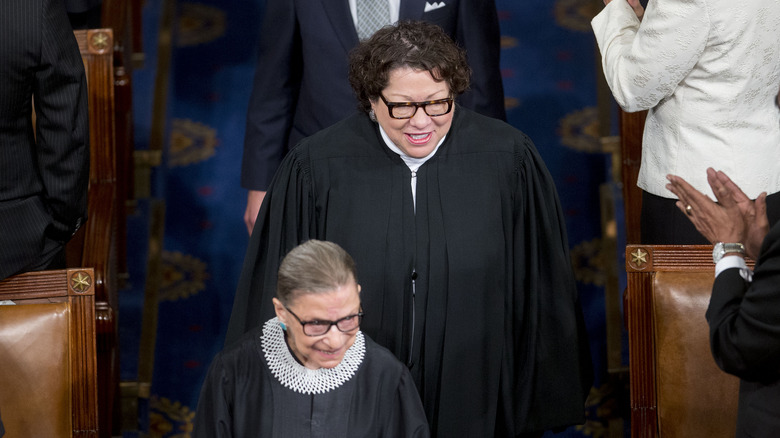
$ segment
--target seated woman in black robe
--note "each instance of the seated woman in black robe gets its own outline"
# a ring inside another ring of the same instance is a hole
[[[310,240],[293,249],[282,261],[278,274],[277,296],[271,300],[277,316],[243,336],[240,341],[220,352],[211,365],[203,386],[195,417],[193,438],[253,437],[429,437],[428,427],[423,409],[409,371],[389,351],[375,343],[359,330],[363,315],[354,261],[340,246],[329,242]]]
[[[457,104],[456,99],[469,87],[469,70],[465,54],[438,26],[420,22],[403,22],[379,30],[351,54],[349,77],[362,111],[300,142],[286,155],[265,197],[250,240],[228,330],[228,344],[266,320],[274,311],[270,304],[276,285],[276,268],[283,253],[310,238],[331,240],[350,252],[361,270],[361,302],[368,317],[360,328],[408,366],[420,394],[433,435],[443,437],[512,437],[526,433],[540,436],[544,431],[584,422],[584,403],[592,382],[591,360],[569,254],[564,220],[554,183],[531,140],[522,132],[504,122],[477,114]]]

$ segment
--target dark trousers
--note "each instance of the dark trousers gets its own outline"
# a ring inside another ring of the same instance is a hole
[[[642,191],[642,206],[640,222],[641,229],[640,238],[642,244],[711,244],[696,229],[688,218],[675,205],[677,200],[658,196]],[[780,219],[780,192],[767,196],[767,211],[770,227]]]

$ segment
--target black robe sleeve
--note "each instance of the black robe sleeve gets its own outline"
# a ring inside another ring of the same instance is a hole
[[[593,372],[586,330],[571,263],[563,214],[553,180],[530,139],[522,137],[524,145],[516,154],[517,181],[515,189],[514,260],[512,304],[507,309],[513,313],[506,328],[507,350],[511,352],[503,369],[506,375],[502,377],[509,385],[510,392],[503,395],[504,400],[511,400],[516,432],[541,431],[584,422],[584,403],[593,381]]]
[[[201,390],[193,426],[192,438],[230,438],[234,436],[232,419],[234,396],[233,389],[235,383],[222,364],[221,355],[218,355],[212,362]]]
[[[398,436],[418,438],[429,437],[430,435],[426,418],[416,387],[408,370],[405,368],[395,392],[394,409],[389,410],[389,414],[386,420],[384,430],[387,430],[387,436]]]
[[[242,270],[227,331],[225,345],[230,345],[245,333],[273,316],[272,298],[275,294],[277,272],[280,262],[287,253],[300,243],[314,237],[313,230],[315,221],[311,219],[314,213],[310,173],[306,155],[303,148],[297,148],[286,157],[271,184],[259,212],[246,253]]]

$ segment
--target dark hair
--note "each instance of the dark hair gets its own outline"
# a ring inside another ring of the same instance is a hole
[[[383,27],[372,36],[360,44],[350,53],[349,80],[358,101],[358,107],[366,113],[371,109],[370,102],[378,99],[381,92],[387,87],[390,72],[401,67],[407,67],[417,70],[428,71],[437,82],[445,81],[448,85],[453,97],[460,95],[468,89],[471,71],[468,65],[465,52],[438,26],[424,21],[401,21],[395,25]]]
[[[317,240],[309,240],[293,248],[283,259],[278,270],[277,289],[277,298],[285,305],[289,305],[300,293],[318,293],[331,291],[352,281],[357,282],[356,270],[354,260],[345,250],[335,243]]]

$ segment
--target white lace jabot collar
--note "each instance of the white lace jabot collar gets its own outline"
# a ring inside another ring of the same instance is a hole
[[[300,364],[293,356],[286,343],[284,333],[280,326],[278,318],[274,317],[264,324],[261,339],[262,348],[266,361],[271,372],[282,385],[291,390],[304,394],[317,394],[324,393],[339,387],[352,378],[355,374],[363,360],[365,353],[365,340],[362,331],[358,331],[354,343],[346,352],[341,362],[334,368],[309,369]]]

